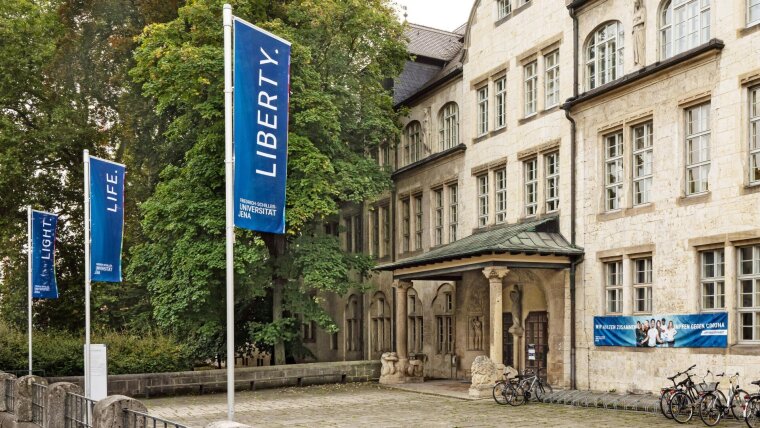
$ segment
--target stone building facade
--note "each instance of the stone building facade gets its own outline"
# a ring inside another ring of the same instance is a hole
[[[411,382],[429,378],[469,379],[476,356],[487,356],[494,364],[534,370],[557,386],[599,390],[656,390],[666,377],[695,363],[701,368],[741,372],[747,378],[760,378],[760,366],[753,365],[760,351],[760,0],[476,0],[466,24],[452,33],[411,24],[407,28],[411,58],[393,89],[397,106],[406,110],[401,140],[374,153],[380,163],[391,167],[394,188],[377,200],[344,209],[340,221],[341,237],[348,250],[370,253],[378,259],[378,272],[372,279],[373,291],[325,297],[325,306],[343,328],[334,336],[304,325],[305,342],[320,360],[383,359],[385,382]],[[728,347],[703,349],[598,347],[594,345],[594,316],[694,314],[716,311],[728,312]]]

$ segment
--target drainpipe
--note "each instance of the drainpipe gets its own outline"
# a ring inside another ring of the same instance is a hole
[[[570,114],[571,106],[567,103],[561,107],[565,110],[565,114],[571,125],[571,244],[576,246],[577,192],[577,125],[575,120]],[[570,312],[571,336],[570,340],[571,344],[570,355],[570,377],[571,389],[577,389],[576,332],[576,277],[577,265],[582,262],[583,257],[579,256],[572,262],[570,270]],[[573,6],[568,6],[569,12],[573,22],[573,99],[577,98],[578,94],[579,78],[579,71],[578,67],[579,55],[579,28],[576,10]]]
[[[389,206],[389,212],[391,228],[391,262],[396,263],[396,212],[397,204],[396,205],[397,194],[395,180],[392,185],[391,194],[391,198]],[[391,342],[393,351],[397,353],[396,344],[396,327],[397,303],[396,288],[392,288],[392,302],[393,300],[392,313]],[[394,149],[394,169],[398,164],[398,151]]]

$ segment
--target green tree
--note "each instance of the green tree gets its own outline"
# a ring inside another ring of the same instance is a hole
[[[236,14],[292,41],[292,88],[287,198],[287,236],[277,236],[236,231],[236,310],[238,345],[246,339],[274,346],[277,363],[282,363],[284,341],[296,341],[297,320],[316,320],[323,328],[334,331],[337,325],[321,310],[315,292],[329,291],[341,294],[363,282],[373,265],[367,256],[343,253],[335,236],[326,235],[320,223],[337,213],[344,202],[359,202],[377,195],[390,185],[388,175],[367,155],[382,142],[395,140],[399,131],[390,93],[381,84],[399,74],[406,55],[402,26],[397,21],[388,0],[317,0],[265,1],[242,0],[232,3]],[[197,353],[216,353],[223,349],[224,295],[224,206],[223,61],[221,16],[222,0],[192,0],[180,9],[177,20],[148,26],[139,39],[132,76],[156,103],[156,112],[167,121],[166,145],[191,145],[181,165],[166,167],[154,194],[142,206],[142,228],[147,240],[133,248],[130,273],[135,281],[148,285],[157,322],[202,346]],[[272,313],[250,314],[249,308],[264,297],[272,304]]]

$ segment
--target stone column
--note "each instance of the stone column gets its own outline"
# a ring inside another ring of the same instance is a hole
[[[31,422],[33,418],[32,401],[33,403],[33,383],[47,385],[47,380],[39,376],[27,375],[16,380],[16,386],[14,408],[17,422]],[[43,395],[43,400],[45,399]]]
[[[634,274],[632,261],[629,255],[624,255],[622,262],[622,311],[623,315],[632,315],[634,309],[633,304],[634,297],[633,294],[633,278]]]
[[[503,289],[503,279],[509,271],[507,268],[490,267],[483,270],[483,273],[489,281],[489,289],[490,328],[489,353],[491,361],[498,366],[503,365],[503,305],[502,301]]]
[[[13,409],[7,409],[5,401],[5,379],[15,379],[15,376],[11,374],[3,372],[0,372],[0,412],[6,412]]]
[[[738,280],[737,251],[735,246],[730,242],[726,244],[724,252],[724,281],[725,303],[725,308],[728,314],[728,346],[738,343],[739,331],[739,321],[737,313],[738,301],[738,295],[737,284]],[[701,310],[701,287],[700,285],[698,306]],[[701,275],[700,271],[697,275]]]
[[[407,317],[408,319],[407,308],[408,291],[412,286],[412,282],[406,281],[397,281],[396,284],[397,295],[396,304],[396,349],[399,360],[399,366],[404,367],[406,366],[402,362],[408,361],[408,340]]]
[[[66,394],[70,392],[77,394],[82,395],[82,389],[76,384],[65,382],[58,382],[48,386],[47,391],[47,396],[46,423],[45,428],[65,428],[65,408]]]
[[[133,426],[134,421],[129,420],[125,426],[124,413],[125,409],[133,410],[138,412],[147,413],[147,407],[141,402],[132,398],[120,395],[113,395],[105,398],[97,402],[93,410],[93,428],[124,428]],[[139,419],[135,426],[141,426]]]

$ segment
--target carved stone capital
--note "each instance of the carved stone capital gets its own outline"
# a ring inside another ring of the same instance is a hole
[[[484,276],[490,281],[501,280],[509,273],[509,269],[502,267],[488,267],[482,271]]]
[[[393,282],[393,287],[394,287],[401,291],[407,291],[411,288],[412,288],[413,284],[411,281],[397,280]]]

